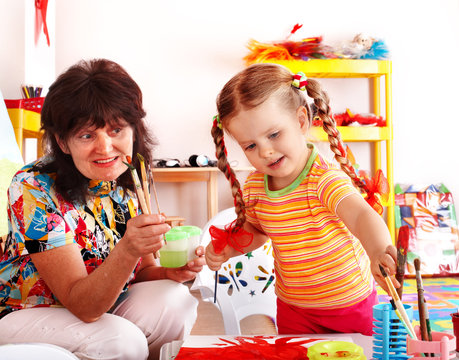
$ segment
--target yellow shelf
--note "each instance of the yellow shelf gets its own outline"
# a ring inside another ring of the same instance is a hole
[[[311,60],[307,61],[297,60],[288,60],[266,61],[267,62],[279,64],[285,66],[295,73],[301,71],[310,77],[321,78],[357,78],[368,77],[366,78],[377,77],[391,73],[391,61],[387,60],[378,60],[334,59],[327,59],[323,60]]]
[[[348,142],[366,142],[385,141],[390,139],[390,129],[387,127],[362,127],[342,126],[338,126],[337,128],[341,134],[343,141]],[[317,140],[318,141],[328,141],[328,136],[325,132],[322,127],[317,127],[315,126],[310,129],[308,137],[311,141]]]

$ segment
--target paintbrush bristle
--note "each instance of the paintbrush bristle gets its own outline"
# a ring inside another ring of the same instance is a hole
[[[409,233],[410,231],[408,226],[407,225],[403,225],[405,226],[400,227],[397,241],[397,249],[402,249],[406,251],[408,247],[410,234]]]
[[[135,170],[135,167],[129,163],[123,161],[124,164],[131,170]]]
[[[387,274],[383,267],[384,266],[379,265],[380,270],[383,276],[386,277],[387,277]]]
[[[137,158],[138,156],[139,161],[144,162],[144,158],[141,154],[137,153]]]
[[[132,164],[132,160],[130,156],[128,155],[126,155],[126,159],[129,164]]]

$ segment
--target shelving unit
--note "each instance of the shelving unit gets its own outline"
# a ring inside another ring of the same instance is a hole
[[[368,142],[372,144],[374,150],[373,163],[373,172],[380,167],[384,172],[388,181],[390,190],[389,199],[384,205],[387,210],[387,223],[393,242],[395,243],[394,196],[393,163],[393,139],[392,116],[392,65],[390,60],[358,60],[336,59],[327,59],[323,60],[312,60],[306,61],[296,60],[290,61],[282,60],[269,62],[284,65],[294,73],[301,71],[308,77],[313,78],[367,78],[372,84],[373,96],[372,113],[381,116],[381,100],[383,95],[385,100],[385,109],[386,127],[338,127],[344,142]],[[326,133],[320,127],[313,127],[310,132],[313,138],[322,141],[328,141]],[[383,158],[382,146],[385,142],[385,169],[382,165]],[[381,93],[382,81],[384,79],[384,94]]]

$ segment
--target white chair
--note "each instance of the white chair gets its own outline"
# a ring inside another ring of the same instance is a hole
[[[269,316],[275,321],[276,311],[276,297],[274,291],[274,285],[275,281],[271,241],[268,241],[265,245],[248,254],[235,257],[224,263],[218,273],[217,295],[215,304],[222,314],[225,331],[226,335],[241,335],[240,321],[249,315],[261,314]],[[214,302],[215,272],[205,266],[196,278],[191,288],[193,290],[199,289],[204,301]],[[205,248],[211,240],[209,229],[212,225],[220,227],[230,223],[236,218],[234,207],[220,212],[207,223],[203,230],[201,243]]]

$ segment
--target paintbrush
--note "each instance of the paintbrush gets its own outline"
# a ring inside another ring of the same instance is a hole
[[[152,169],[150,169],[150,183],[153,190],[154,195],[157,208],[159,214],[161,214],[158,198],[158,197],[156,189],[154,179],[154,174]]]
[[[418,309],[419,315],[420,329],[421,339],[424,341],[431,341],[432,339],[430,328],[429,316],[428,315],[427,304],[424,296],[424,292],[421,273],[420,272],[421,262],[419,258],[415,258],[414,263],[416,274],[416,279],[418,299]],[[434,356],[434,354],[425,353],[425,356]]]
[[[141,154],[137,153],[137,157],[138,157],[140,163],[143,191],[145,196],[146,204],[148,208],[150,215],[152,212],[151,207],[150,192],[149,192],[147,176],[144,158]]]
[[[384,269],[381,265],[379,265],[380,271],[384,278],[388,288],[388,293],[392,298],[398,311],[400,312],[402,322],[405,327],[409,330],[409,334],[413,339],[417,339],[414,329],[410,321],[402,302],[401,301],[392,282]]]
[[[142,211],[142,213],[146,214],[150,214],[149,209],[146,203],[145,196],[142,186],[135,167],[132,164],[132,160],[130,156],[126,156],[126,158],[127,162],[122,162],[130,169],[133,182],[136,189],[136,191],[140,207]]]
[[[149,209],[146,203],[145,194],[142,188],[142,186],[135,167],[132,165],[132,161],[131,157],[127,155],[126,158],[127,162],[122,162],[130,169],[133,182],[136,189],[136,192],[140,207],[142,211],[142,213],[146,214],[150,214]],[[159,251],[157,251],[154,254],[155,259],[160,257]]]
[[[402,317],[400,313],[397,308],[393,299],[390,299],[390,302],[394,311],[398,318],[400,323],[402,324],[406,331],[408,335],[412,338],[413,338],[413,336],[411,332],[405,322],[404,322]],[[397,333],[394,334],[397,335]],[[394,321],[395,323],[395,320]]]
[[[218,271],[219,270],[215,271],[215,276],[214,293],[214,303],[216,303],[217,293],[218,276]]]
[[[428,340],[427,328],[426,321],[426,311],[424,293],[421,274],[420,273],[420,259],[415,257],[414,263],[416,274],[416,280],[418,300],[418,309],[419,313],[420,327],[421,339],[424,341]]]
[[[405,268],[407,257],[407,253],[409,241],[409,229],[408,224],[400,227],[398,235],[397,244],[397,263],[395,279],[400,283],[400,287],[397,289],[397,293],[400,299],[402,299],[404,278],[405,272]]]

